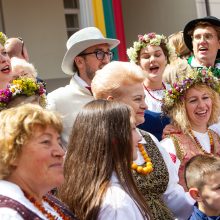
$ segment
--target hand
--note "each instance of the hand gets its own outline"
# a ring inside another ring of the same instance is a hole
[[[178,130],[180,129],[171,124],[168,124],[168,126],[167,124],[163,130],[162,139],[163,139],[167,136],[171,134],[180,134],[181,132],[181,130]]]

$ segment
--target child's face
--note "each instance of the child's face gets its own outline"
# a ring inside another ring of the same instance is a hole
[[[200,190],[201,201],[199,205],[200,207],[201,205],[200,209],[204,209],[200,211],[202,211],[209,216],[216,216],[220,215],[220,171],[219,171],[214,174],[204,177],[206,178],[206,182],[201,191]]]

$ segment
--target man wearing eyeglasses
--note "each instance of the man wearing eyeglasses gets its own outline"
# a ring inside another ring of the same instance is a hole
[[[195,19],[187,23],[184,29],[184,39],[185,43],[189,49],[193,52],[193,56],[189,57],[188,63],[193,67],[211,67],[215,68],[220,69],[220,63],[218,59],[215,58],[220,58],[220,51],[219,53],[220,45],[220,21],[218,18],[211,16],[207,16],[207,17]],[[217,74],[218,78],[220,75]]]
[[[110,50],[116,47],[120,42],[120,41],[116,39],[105,38],[97,27],[88,27],[83,29],[82,29],[72,35],[68,40],[66,45],[67,47],[67,51],[63,59],[61,67],[64,73],[72,76],[70,83],[64,87],[59,88],[52,92],[48,94],[48,108],[55,111],[59,112],[63,116],[63,120],[64,130],[62,137],[64,144],[66,144],[68,140],[69,135],[71,131],[73,123],[78,113],[85,104],[93,100],[91,89],[91,82],[94,76],[96,71],[101,68],[112,60],[113,54]]]

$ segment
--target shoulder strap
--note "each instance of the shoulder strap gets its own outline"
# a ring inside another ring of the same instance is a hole
[[[69,210],[69,208],[56,197],[49,193],[47,193],[46,197],[51,201],[57,205],[63,212],[63,213],[69,217],[71,218],[69,219],[77,220],[76,216]]]
[[[184,157],[184,153],[182,148],[180,147],[179,142],[175,135],[170,135],[169,137],[171,138],[174,144],[174,146],[176,150],[176,155],[177,157],[180,161],[181,163]]]
[[[220,156],[219,152],[220,154],[219,150],[220,146],[220,135],[219,137],[218,133],[211,129],[208,129],[211,131],[212,135],[214,138],[213,137],[214,145],[214,156],[218,156],[219,157]]]
[[[0,195],[0,208],[9,208],[14,210],[18,212],[21,217],[26,220],[26,219],[37,220],[43,220],[39,216],[27,208],[22,204],[17,201],[6,196]]]
[[[138,129],[141,134],[144,138],[145,140],[148,136],[149,137],[151,136],[145,131],[141,129]]]

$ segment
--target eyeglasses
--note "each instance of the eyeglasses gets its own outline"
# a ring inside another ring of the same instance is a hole
[[[83,53],[79,54],[79,56],[83,56],[93,54],[95,54],[97,59],[100,60],[104,60],[105,56],[107,55],[110,60],[112,60],[114,53],[110,51],[108,52],[106,52],[99,50],[97,51],[96,51],[88,53]]]
[[[24,42],[22,38],[20,37],[17,38],[21,41],[22,45],[21,53],[23,57],[24,55]]]
[[[215,37],[213,35],[209,33],[205,33],[204,35],[199,34],[194,36],[192,36],[192,39],[195,41],[199,41],[203,39],[206,41],[209,41],[213,39]]]

